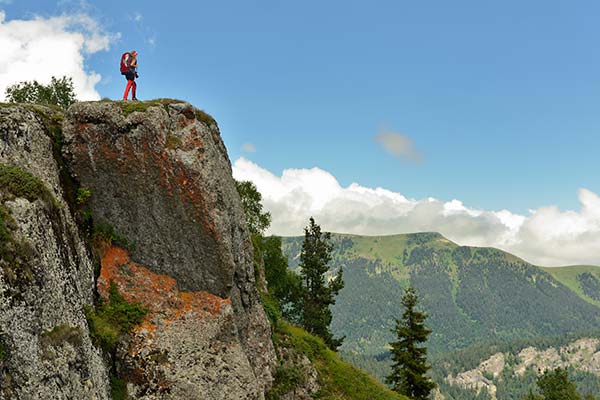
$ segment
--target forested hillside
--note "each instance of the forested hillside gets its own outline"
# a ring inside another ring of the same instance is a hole
[[[416,234],[370,237],[336,234],[332,235],[334,246],[332,272],[343,267],[346,286],[340,293],[333,310],[334,316],[332,327],[336,335],[347,335],[341,350],[374,357],[383,353],[392,338],[391,330],[394,318],[399,316],[401,291],[410,284],[418,290],[424,310],[429,314],[428,325],[433,331],[428,344],[431,354],[465,348],[471,345],[497,339],[508,340],[562,335],[600,327],[600,308],[586,301],[546,271],[498,249],[458,246],[437,233],[421,233]],[[283,248],[289,259],[291,268],[297,268],[296,256],[301,242],[300,238],[283,238]]]

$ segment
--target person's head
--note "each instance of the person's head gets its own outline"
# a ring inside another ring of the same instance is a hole
[[[137,52],[136,50],[132,50],[130,53],[133,57],[137,57]]]

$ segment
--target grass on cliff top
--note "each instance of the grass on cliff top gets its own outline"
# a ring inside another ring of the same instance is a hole
[[[164,107],[166,110],[169,104],[180,103],[184,102],[179,100],[166,98],[161,98],[147,101],[120,101],[118,102],[125,116],[126,116],[134,112],[146,112],[151,107]],[[217,126],[216,120],[209,114],[201,110],[196,109],[194,113],[196,119],[201,122],[205,123],[209,127],[213,125]],[[107,102],[107,99],[102,101]]]
[[[337,354],[329,349],[321,339],[312,335],[300,328],[283,321],[276,326],[275,341],[277,345],[294,348],[298,352],[309,358],[318,372],[321,389],[315,398],[325,400],[408,400],[410,399],[392,391],[363,371],[341,360]]]

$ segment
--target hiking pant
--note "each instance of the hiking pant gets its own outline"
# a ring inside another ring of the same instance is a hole
[[[127,78],[127,83],[123,97],[123,100],[127,100],[130,89],[132,90],[132,99],[136,99],[136,89],[137,85],[135,81],[135,72],[131,71],[121,73]]]

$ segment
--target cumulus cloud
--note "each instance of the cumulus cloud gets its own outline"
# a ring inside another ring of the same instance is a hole
[[[256,148],[254,144],[250,143],[245,143],[244,145],[243,143],[242,150],[245,152],[252,153],[256,152]]]
[[[285,169],[279,177],[242,157],[234,163],[233,172],[235,179],[253,181],[263,196],[263,205],[273,216],[269,233],[286,236],[300,235],[310,216],[314,216],[319,224],[327,231],[368,235],[379,235],[428,231],[439,232],[454,242],[462,245],[498,247],[537,265],[552,266],[575,264],[600,264],[600,196],[586,189],[579,190],[579,199],[582,206],[580,211],[563,211],[553,206],[531,211],[528,215],[519,215],[506,210],[480,210],[467,207],[459,200],[444,201],[433,198],[419,199],[410,199],[399,193],[381,188],[369,188],[353,183],[347,187],[342,187],[334,176],[320,168],[304,169]]]
[[[399,133],[391,132],[382,132],[375,136],[374,140],[382,145],[385,150],[399,159],[411,162],[422,162],[422,155],[415,148],[413,140],[407,136]]]
[[[101,76],[93,71],[86,71],[85,58],[92,54],[109,49],[110,44],[119,38],[119,34],[106,33],[98,22],[86,14],[68,14],[46,18],[38,17],[28,20],[6,20],[6,13],[0,9],[0,100],[4,99],[6,87],[18,82],[36,80],[41,83],[49,83],[52,76],[60,77],[65,76],[72,77],[76,95],[79,100],[96,100],[101,97],[94,87],[101,80]]]

